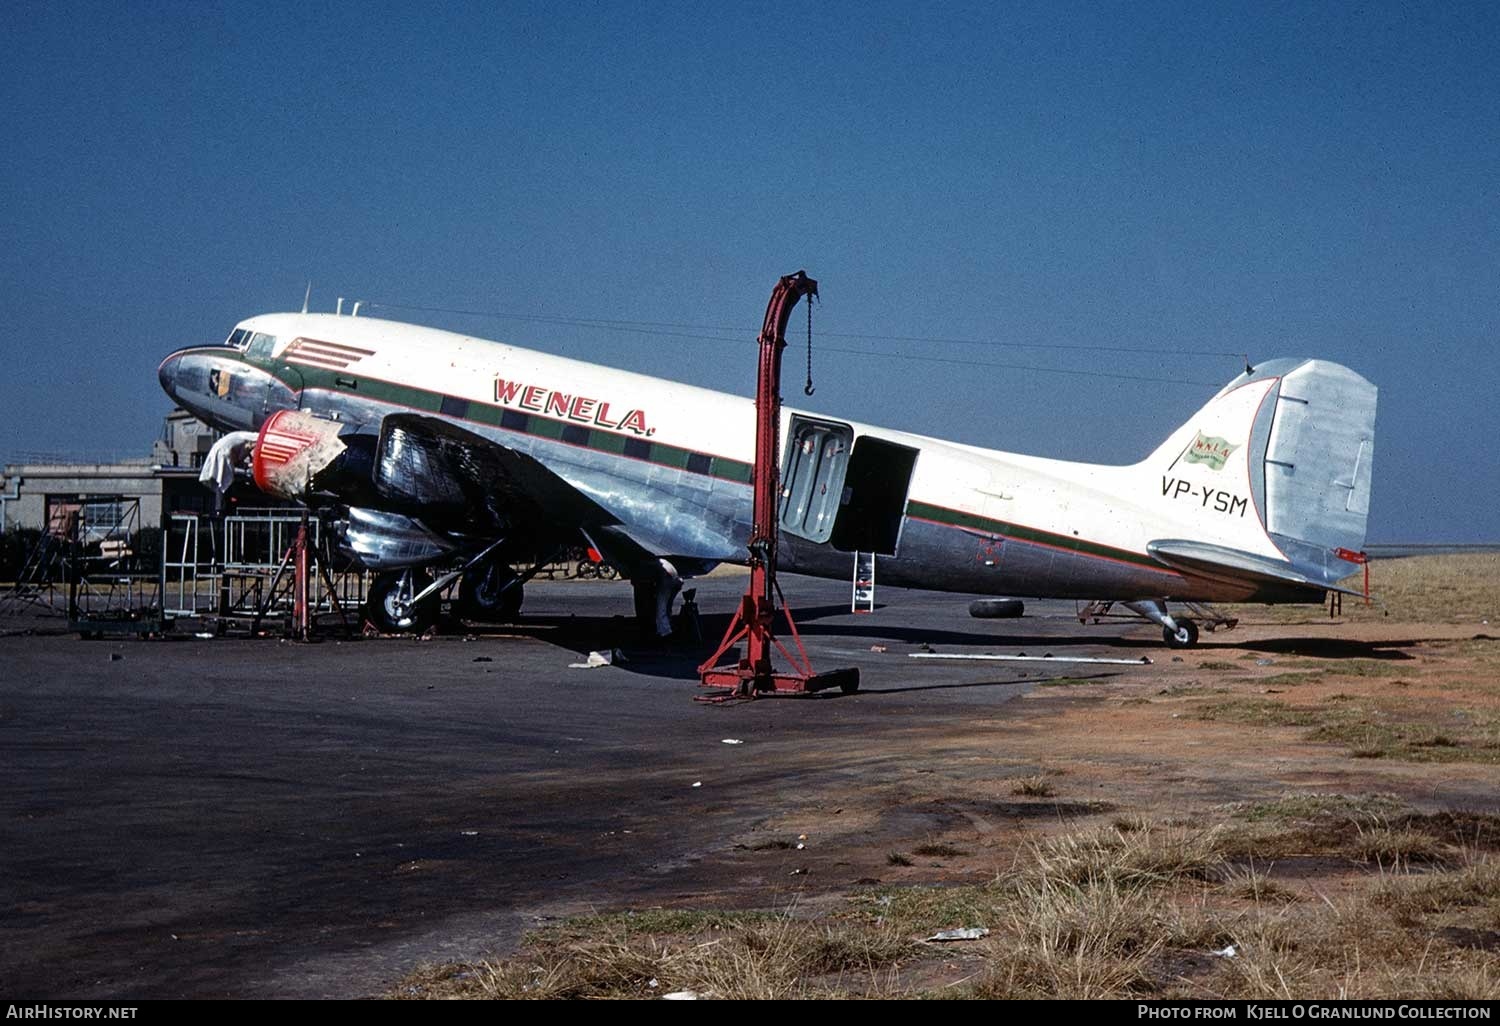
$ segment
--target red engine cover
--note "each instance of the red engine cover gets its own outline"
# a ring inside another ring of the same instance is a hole
[[[283,410],[270,415],[261,430],[252,455],[252,474],[257,487],[264,492],[284,498],[299,499],[304,496],[311,478],[335,459],[345,449],[338,437],[340,427],[337,423],[321,419],[301,411]]]

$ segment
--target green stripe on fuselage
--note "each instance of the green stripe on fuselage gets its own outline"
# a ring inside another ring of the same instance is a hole
[[[1146,555],[974,514],[949,509],[912,499],[907,508],[908,515],[950,526],[982,531],[1018,541],[1035,543],[1077,552],[1083,555],[1102,557],[1165,572],[1163,567]]]
[[[339,371],[268,361],[246,359],[245,354],[215,350],[217,355],[232,356],[271,373],[295,391],[315,389],[345,393],[425,412],[440,413],[445,394],[417,387],[362,376],[349,371]],[[1172,573],[1147,555],[987,517],[955,510],[913,499],[907,504],[906,515],[948,526],[980,531],[1023,542],[1028,542],[1122,562],[1164,573]],[[690,455],[709,457],[712,477],[747,486],[752,481],[750,463],[652,441],[643,459],[654,464],[686,470]],[[613,455],[623,455],[632,436],[590,428],[584,447]],[[527,412],[527,428],[516,433],[552,440],[561,440],[563,429],[573,423]],[[470,399],[467,420],[498,428],[506,408]],[[358,383],[353,388],[339,383],[340,378]]]
[[[417,387],[362,376],[352,371],[337,371],[275,361],[245,360],[250,364],[266,370],[295,391],[311,389],[339,392],[431,413],[440,413],[445,394]],[[711,460],[711,476],[735,483],[748,484],[751,478],[751,465],[729,458],[653,441],[648,443],[647,462],[686,471],[690,456],[699,455]],[[571,426],[586,427],[575,422],[551,418],[526,410],[527,425],[521,434],[555,441],[562,439],[564,428]],[[621,456],[633,436],[588,427],[584,448]],[[467,420],[500,428],[502,415],[507,408],[469,399]],[[356,382],[353,388],[339,381]]]

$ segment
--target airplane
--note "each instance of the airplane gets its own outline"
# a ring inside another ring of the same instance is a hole
[[[752,399],[423,326],[358,315],[274,312],[241,321],[222,344],[179,349],[160,363],[159,380],[170,398],[226,435],[211,454],[203,476],[224,480],[237,460],[264,493],[304,504],[326,519],[343,554],[376,575],[365,606],[368,619],[383,632],[423,632],[437,620],[442,592],[457,582],[457,611],[466,619],[505,622],[518,616],[525,582],[541,565],[521,569],[522,556],[584,543],[633,582],[636,615],[649,633],[671,633],[670,609],[683,581],[723,563],[747,563],[755,411]],[[1102,615],[1115,603],[1159,625],[1168,647],[1196,645],[1199,625],[1181,609],[1222,624],[1206,602],[1319,603],[1357,568],[1365,538],[1374,450],[1376,387],[1349,368],[1319,359],[1283,358],[1248,366],[1139,463],[1121,466],[1069,462],[983,448],[783,407],[778,565],[784,571],[848,580],[855,553],[878,554],[881,583],[956,593],[1087,600]]]

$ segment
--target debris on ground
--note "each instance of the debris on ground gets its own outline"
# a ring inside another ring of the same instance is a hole
[[[946,942],[976,940],[987,936],[990,932],[987,928],[977,927],[943,930],[938,932],[927,938],[927,942]]]
[[[570,668],[595,668],[612,665],[616,663],[623,663],[628,661],[622,652],[617,649],[590,651],[585,662],[577,662],[568,664]]]

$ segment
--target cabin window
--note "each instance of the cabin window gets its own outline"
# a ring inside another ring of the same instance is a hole
[[[247,356],[257,359],[270,360],[276,344],[276,337],[267,334],[256,332],[251,337],[245,351]]]
[[[247,329],[237,328],[230,334],[224,345],[238,349],[243,349],[246,341],[250,333]]]

